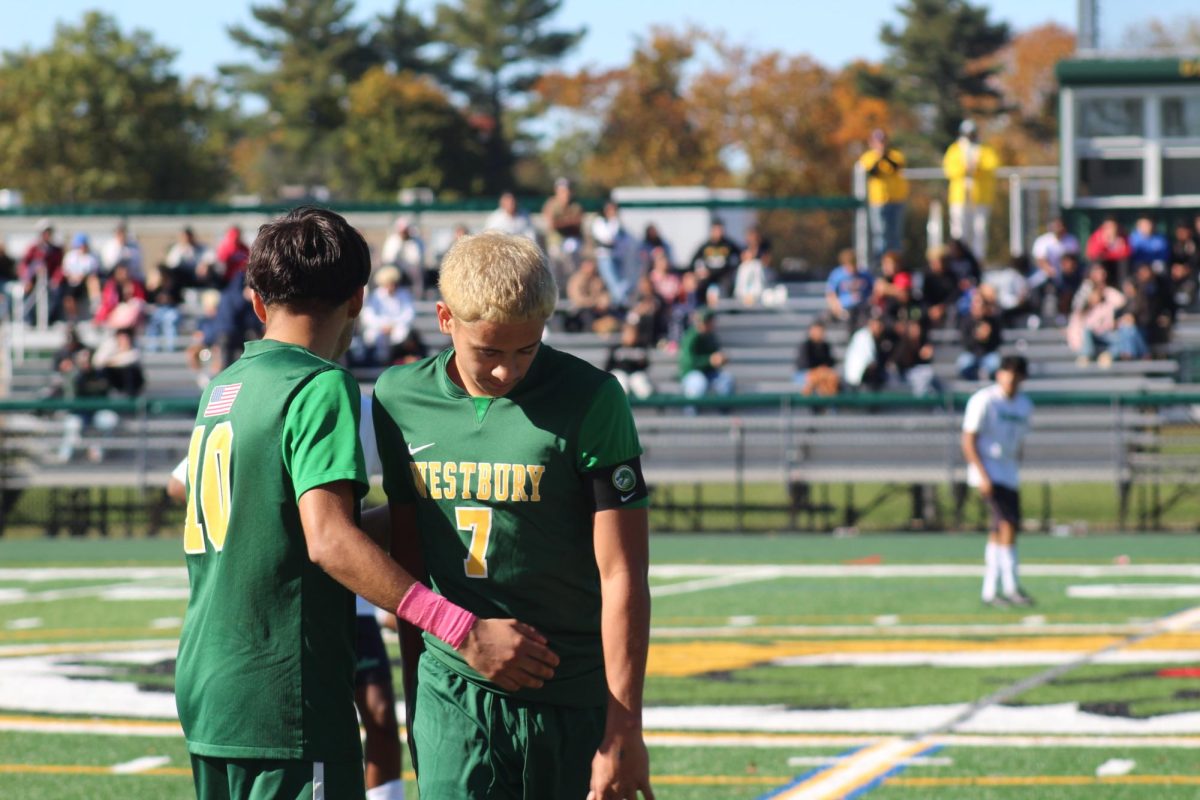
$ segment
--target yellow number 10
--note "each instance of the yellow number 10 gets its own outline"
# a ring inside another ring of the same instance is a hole
[[[184,548],[186,554],[203,554],[206,550],[204,542],[205,534],[216,551],[221,551],[225,543],[231,511],[231,491],[230,480],[233,431],[231,422],[226,421],[215,425],[207,435],[205,426],[197,426],[193,432],[188,449],[188,472],[189,490],[184,533]],[[202,511],[204,522],[200,522],[198,511]],[[203,464],[199,463],[203,452]]]

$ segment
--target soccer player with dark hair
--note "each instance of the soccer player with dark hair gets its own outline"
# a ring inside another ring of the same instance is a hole
[[[266,326],[264,339],[249,343],[242,358],[221,372],[204,391],[189,446],[184,544],[191,591],[177,658],[176,702],[191,756],[195,788],[199,798],[361,798],[364,794],[362,752],[354,709],[354,593],[418,626],[491,680],[536,689],[552,676],[556,659],[536,630],[510,619],[481,619],[420,585],[358,527],[358,503],[368,486],[358,434],[359,392],[354,379],[334,362],[347,348],[371,267],[364,238],[336,213],[303,207],[261,228],[250,255],[247,275],[255,312]]]
[[[395,541],[407,549],[396,556],[408,566],[422,562],[437,593],[479,615],[513,615],[537,625],[561,659],[554,678],[535,689],[483,676],[445,643],[426,634],[417,669],[415,709],[409,725],[421,800],[482,800],[486,798],[564,798],[622,800],[653,797],[642,729],[642,695],[649,634],[648,496],[640,465],[641,450],[627,398],[614,376],[540,343],[558,294],[544,253],[526,238],[488,232],[459,240],[443,259],[437,312],[440,328],[451,337],[452,347],[429,359],[386,371],[376,385],[373,413]],[[404,651],[406,674],[414,668],[413,652]]]
[[[1031,605],[1032,601],[1019,585],[1016,539],[1020,529],[1019,465],[1024,439],[1030,428],[1033,406],[1028,396],[1020,392],[1020,386],[1027,376],[1028,368],[1025,357],[1007,356],[1001,360],[994,384],[979,390],[968,400],[963,421],[962,448],[967,465],[969,485],[977,488],[990,509],[990,524],[985,556],[985,573],[981,597],[984,603],[998,607]],[[1004,593],[997,596],[997,582]]]

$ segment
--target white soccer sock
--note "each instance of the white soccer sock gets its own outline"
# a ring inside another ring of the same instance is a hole
[[[982,591],[982,598],[983,602],[989,602],[995,598],[997,581],[999,574],[999,567],[997,551],[999,546],[989,540],[985,549],[985,570]]]
[[[1012,596],[1017,593],[1017,581],[1016,574],[1017,570],[1016,561],[1015,545],[999,545],[997,549],[1001,584],[1005,595]]]
[[[366,793],[367,800],[404,800],[404,785],[402,780],[393,780],[374,788],[368,789]]]

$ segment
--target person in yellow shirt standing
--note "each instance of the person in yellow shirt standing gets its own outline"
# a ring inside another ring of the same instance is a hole
[[[903,174],[905,162],[903,154],[889,146],[888,136],[882,129],[875,129],[869,138],[869,149],[859,158],[859,164],[867,175],[867,194],[872,253],[872,259],[877,262],[885,252],[901,250],[901,235],[904,211],[909,191],[908,183]]]
[[[949,182],[948,195],[951,237],[964,241],[981,261],[987,260],[988,224],[991,208],[995,198],[995,172],[1000,163],[994,148],[979,143],[977,128],[972,120],[964,120],[959,127],[959,137],[946,151],[943,161],[944,173]]]

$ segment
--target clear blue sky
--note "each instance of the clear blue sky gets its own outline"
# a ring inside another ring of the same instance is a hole
[[[898,18],[894,11],[897,0],[615,0],[601,4],[591,0],[567,0],[556,21],[564,27],[587,26],[589,33],[564,64],[569,68],[587,65],[611,66],[626,62],[636,38],[655,24],[679,28],[691,21],[726,33],[730,42],[791,53],[805,53],[832,67],[860,58],[877,60],[883,56],[877,33],[883,21]],[[56,22],[76,22],[88,8],[102,8],[117,18],[125,31],[135,26],[151,30],[157,41],[179,52],[175,67],[184,76],[215,74],[215,64],[242,61],[248,56],[234,46],[226,33],[227,25],[252,22],[249,0],[202,0],[184,3],[160,0],[56,0],[33,2],[4,2],[4,23],[0,28],[0,50],[13,50],[23,46],[42,47],[50,42]],[[1020,29],[1054,21],[1074,29],[1077,0],[995,0],[992,15]],[[355,16],[364,20],[394,8],[395,0],[357,0]],[[410,0],[410,7],[423,11],[434,7],[436,0]],[[1178,0],[1155,0],[1170,5]]]

